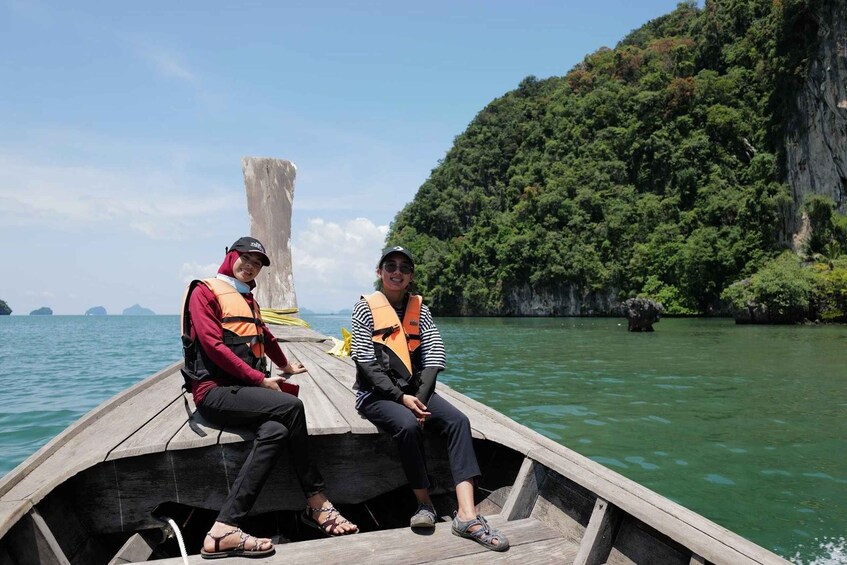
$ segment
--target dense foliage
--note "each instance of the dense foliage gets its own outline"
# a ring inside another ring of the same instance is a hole
[[[847,322],[847,257],[842,256],[847,249],[847,217],[838,213],[835,204],[829,197],[812,194],[805,199],[803,211],[809,225],[802,251],[805,257],[801,258],[789,250],[767,263],[751,277],[732,284],[724,290],[721,297],[730,303],[736,314],[736,320],[751,322],[756,318],[769,323],[795,323],[809,320],[835,322]]]
[[[730,285],[723,293],[723,297],[731,302],[734,308],[742,311],[747,308],[764,308],[770,318],[769,321],[782,322],[800,321],[808,317],[812,298],[812,293],[815,281],[812,270],[803,268],[797,256],[792,251],[786,251],[748,279]]]
[[[763,320],[772,323],[793,323],[811,320],[834,322],[847,322],[847,258],[838,258],[824,263],[816,262],[804,265],[793,252],[786,251],[749,278],[735,283],[724,290],[722,297],[730,302],[738,312],[755,311],[764,316]],[[741,315],[739,319],[744,320],[748,317]]]
[[[565,76],[540,80],[527,76],[515,90],[493,101],[477,115],[408,205],[396,217],[386,240],[409,246],[418,256],[417,280],[432,308],[439,314],[509,314],[514,312],[514,291],[529,288],[554,294],[575,288],[584,296],[611,291],[619,299],[643,294],[660,299],[670,313],[704,313],[718,306],[722,290],[779,254],[786,236],[777,227],[791,200],[781,167],[782,125],[804,70],[806,50],[816,33],[813,0],[711,0],[701,10],[692,1],[630,33],[614,50],[604,48],[589,56]]]
[[[12,310],[7,304],[4,300],[0,299],[0,315],[10,315],[12,312]]]

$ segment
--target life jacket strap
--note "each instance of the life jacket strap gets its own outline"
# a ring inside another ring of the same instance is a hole
[[[223,336],[223,343],[227,345],[248,344],[252,345],[256,343],[264,343],[263,336],[259,335],[253,336],[240,336],[233,334],[228,334]]]
[[[230,317],[222,318],[221,323],[242,322],[254,324],[258,325],[263,322],[259,319],[251,317],[232,316]]]
[[[394,325],[389,327],[384,328],[376,329],[372,332],[372,336],[380,336],[383,341],[386,341],[391,335],[397,331],[401,327],[398,325]]]

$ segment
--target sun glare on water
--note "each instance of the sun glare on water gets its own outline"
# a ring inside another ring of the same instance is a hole
[[[790,561],[796,565],[843,565],[847,564],[847,538],[843,537],[831,538],[815,539],[815,543],[819,545],[819,549],[807,552],[801,548]],[[808,553],[814,553],[819,555],[808,561],[804,561],[801,555]]]

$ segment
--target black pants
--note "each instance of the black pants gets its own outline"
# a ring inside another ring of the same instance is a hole
[[[414,489],[429,488],[423,439],[423,430],[418,424],[414,413],[402,404],[381,397],[374,393],[364,399],[359,410],[366,418],[378,427],[392,435],[399,447],[401,462],[410,486]],[[466,415],[447,402],[444,398],[435,393],[427,404],[427,410],[432,413],[426,420],[424,428],[437,430],[448,438],[448,453],[454,485],[478,476],[480,472],[473,448],[470,423]]]
[[[292,464],[305,496],[309,497],[325,490],[323,478],[308,454],[308,439],[303,402],[293,395],[259,387],[245,386],[214,387],[208,391],[198,407],[199,413],[210,422],[230,426],[254,426],[256,436],[251,450],[241,468],[220,511],[217,520],[224,523],[237,526],[250,510],[283,449],[283,441],[287,441]]]

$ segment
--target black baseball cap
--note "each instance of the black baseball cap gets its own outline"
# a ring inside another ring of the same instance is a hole
[[[241,253],[249,252],[258,254],[261,258],[261,261],[264,266],[270,266],[270,261],[263,245],[257,239],[250,237],[242,237],[237,240],[228,248],[227,252],[232,251],[237,251]]]
[[[380,267],[387,256],[388,256],[394,253],[399,253],[405,256],[412,263],[413,267],[415,263],[413,256],[409,250],[401,246],[392,246],[394,247],[389,247],[382,250],[382,254],[377,266]]]

